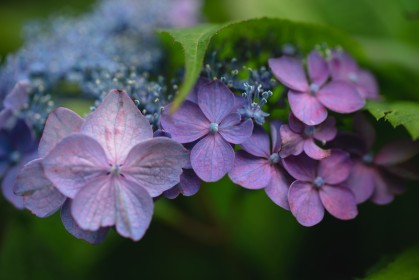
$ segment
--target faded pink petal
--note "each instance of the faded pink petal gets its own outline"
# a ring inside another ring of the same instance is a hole
[[[289,184],[282,172],[284,172],[277,167],[271,167],[271,179],[268,184],[265,188],[265,191],[269,198],[276,204],[284,209],[289,210],[288,195],[289,188]]]
[[[240,144],[246,141],[251,136],[253,128],[253,123],[251,119],[249,119],[241,123],[241,116],[237,113],[233,113],[224,118],[219,127],[219,132],[225,140],[231,143],[236,144]]]
[[[327,117],[327,111],[323,105],[317,100],[317,97],[309,93],[301,93],[290,91],[288,92],[288,96],[291,109],[294,115],[301,121],[307,125],[314,126],[312,125],[317,125],[323,122]]]
[[[402,139],[404,140],[397,140],[387,144],[383,147],[381,149],[377,154],[374,160],[375,164],[387,166],[394,165],[401,163],[415,156],[419,151],[419,143],[408,140]]]
[[[329,76],[329,71],[328,66],[326,62],[320,55],[317,51],[312,51],[308,56],[307,61],[308,71],[311,82],[317,84],[315,85],[320,86],[325,83]]]
[[[303,92],[309,89],[307,79],[303,65],[300,59],[284,56],[278,58],[272,58],[268,60],[269,65],[273,73],[278,80],[287,87],[295,91]]]
[[[290,129],[288,125],[282,125],[280,129],[280,133],[282,141],[282,147],[279,153],[282,158],[289,157],[287,156],[294,155],[298,155],[302,153],[304,148],[304,140],[302,136],[301,135],[294,132]]]
[[[291,176],[297,180],[312,182],[316,177],[317,162],[304,154],[297,156],[290,156],[284,159],[283,162],[284,167],[288,172]]]
[[[362,203],[369,199],[372,195],[374,190],[375,184],[375,178],[376,174],[374,168],[366,165],[361,161],[359,160],[355,161],[352,169],[350,175],[344,184],[354,193],[357,204]]]
[[[314,138],[320,141],[327,142],[333,140],[336,136],[337,135],[336,122],[335,118],[329,116],[325,121],[315,128],[314,132],[313,137]]]
[[[307,155],[311,158],[318,160],[319,160],[323,159],[327,157],[331,154],[331,150],[325,150],[321,148],[318,146],[317,145],[312,138],[311,138],[304,140],[304,150]]]
[[[332,81],[326,85],[318,91],[317,96],[318,100],[326,107],[331,110],[335,112],[342,113],[352,113],[361,109],[365,104],[365,100],[359,95],[354,86],[352,86],[347,83],[340,81]]]
[[[321,160],[318,167],[318,174],[328,185],[333,185],[341,183],[347,179],[351,171],[352,163],[349,154],[345,152],[338,150],[333,150],[330,156]]]
[[[339,219],[343,220],[347,220],[354,219],[358,214],[356,201],[354,196],[352,192],[348,189],[340,186],[334,186],[324,185],[319,189],[319,193],[321,201],[326,210],[333,216]]]
[[[270,146],[269,137],[268,135],[261,126],[255,125],[253,131],[252,135],[245,141],[239,145],[245,150],[245,151],[257,157],[261,157],[268,158],[270,155]]]

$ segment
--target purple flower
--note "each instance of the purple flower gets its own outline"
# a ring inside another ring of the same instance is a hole
[[[213,182],[220,179],[233,167],[235,155],[234,150],[231,144],[241,144],[252,134],[253,124],[251,120],[241,121],[240,114],[234,112],[235,106],[235,98],[232,92],[221,82],[217,80],[201,86],[198,91],[197,98],[197,104],[190,101],[185,101],[177,111],[172,115],[170,115],[170,103],[165,109],[161,117],[161,126],[170,133],[173,139],[181,143],[189,143],[199,139],[191,151],[191,163],[192,167],[198,176],[203,180],[209,182]]]
[[[332,52],[332,56],[329,62],[329,67],[333,80],[340,81],[344,81],[353,84],[356,88],[358,92],[363,98],[368,99],[379,99],[378,88],[376,81],[374,77],[370,72],[360,68],[357,63],[350,55],[343,51],[336,50]]]
[[[346,220],[355,218],[357,214],[357,207],[354,194],[345,186],[344,182],[348,177],[351,170],[351,161],[348,153],[337,150],[333,150],[330,156],[320,161],[316,161],[303,155],[297,157],[291,156],[283,160],[285,169],[296,179],[291,185],[288,194],[288,199],[291,211],[299,223],[305,226],[312,226],[320,222],[323,218],[325,209],[333,216],[339,219]]]
[[[375,138],[375,132],[373,128],[362,115],[356,115],[354,128],[358,131],[357,136],[346,135],[339,137],[338,141],[346,138],[351,151],[353,152],[354,164],[353,169],[347,181],[347,186],[352,190],[355,195],[358,204],[370,199],[377,204],[387,204],[393,201],[395,195],[401,193],[404,189],[405,184],[402,179],[418,179],[417,167],[415,166],[416,171],[409,171],[409,168],[403,163],[415,156],[419,151],[419,143],[408,140],[397,140],[385,145],[375,154],[371,151]]]
[[[26,105],[28,104],[28,102],[30,87],[29,82],[25,80],[16,83],[13,89],[5,98],[3,104],[4,108],[0,112],[0,130],[6,126],[11,122],[14,122],[12,117],[17,115],[20,110]]]
[[[253,133],[250,138],[241,144],[242,150],[237,153],[233,168],[229,172],[229,176],[233,182],[247,189],[264,189],[266,193],[271,199],[274,202],[281,207],[288,210],[289,208],[287,196],[289,184],[284,174],[285,173],[282,167],[279,152],[281,148],[281,138],[279,134],[280,124],[274,122],[271,126],[272,147],[270,144],[269,135],[259,126],[255,126]]]
[[[335,125],[335,119],[329,116],[323,123],[317,126],[308,126],[300,121],[292,114],[289,115],[289,125],[281,125],[280,132],[282,140],[282,148],[280,152],[281,157],[285,158],[290,155],[300,155],[303,151],[311,158],[318,160],[322,159],[330,155],[330,150],[324,150],[317,145],[315,141],[321,141],[323,144],[334,139],[336,137],[337,131]]]
[[[274,74],[279,81],[289,88],[288,97],[292,112],[297,118],[306,124],[311,126],[321,124],[327,117],[327,112],[326,108],[339,113],[351,113],[356,111],[364,106],[365,100],[359,95],[354,87],[346,82],[338,81],[327,82],[329,75],[328,64],[315,50],[309,54],[307,61],[308,71],[308,79],[302,63],[299,59],[286,56],[274,59],[269,59],[269,65]]]
[[[124,91],[114,90],[109,93],[97,109],[89,115],[81,127],[80,132],[68,136],[58,143],[42,162],[46,176],[62,194],[72,199],[71,214],[80,228],[91,231],[95,231],[103,227],[115,226],[118,233],[123,236],[137,241],[143,236],[151,220],[153,209],[153,197],[158,196],[178,183],[182,168],[186,165],[188,154],[182,145],[170,139],[161,137],[153,139],[153,134],[150,124],[137,108],[134,103]]]

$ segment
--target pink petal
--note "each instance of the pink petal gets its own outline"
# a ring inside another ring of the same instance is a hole
[[[328,66],[326,62],[320,55],[317,51],[312,51],[308,56],[307,63],[308,67],[308,71],[311,82],[314,83],[319,86],[323,85],[325,83],[329,76],[329,71]]]
[[[71,234],[77,238],[84,240],[92,244],[98,244],[104,241],[110,228],[101,228],[96,231],[90,231],[84,230],[79,227],[74,219],[71,214],[71,200],[67,199],[63,206],[61,210],[61,219],[66,230]]]
[[[304,150],[307,155],[311,158],[318,160],[319,160],[323,159],[327,157],[331,154],[331,150],[324,150],[322,149],[318,146],[317,145],[312,138],[311,138],[304,140]]]
[[[82,125],[81,132],[93,138],[102,145],[108,158],[116,162],[126,157],[131,148],[141,141],[152,138],[153,134],[152,129],[148,121],[140,112],[134,103],[124,91],[112,90],[107,95],[97,109],[87,117],[85,123]]]
[[[365,100],[359,95],[354,86],[352,86],[347,83],[340,81],[332,81],[319,90],[317,97],[320,102],[326,107],[331,110],[335,112],[342,113],[352,113],[361,109],[365,104]]]
[[[282,146],[282,139],[280,133],[280,129],[283,124],[279,121],[272,121],[270,125],[271,130],[272,146],[272,150],[271,148],[272,153],[277,153],[281,150]]]
[[[280,129],[280,133],[282,141],[282,147],[279,153],[282,158],[289,157],[287,156],[294,155],[298,155],[302,153],[304,148],[304,140],[302,136],[301,135],[294,132],[290,129],[288,125],[282,125]]]
[[[214,182],[220,179],[233,167],[235,155],[232,146],[227,142],[218,134],[208,135],[197,143],[193,148],[191,152],[191,160],[192,166],[197,175],[204,181],[209,182]]]
[[[104,151],[100,144],[94,139],[88,136],[80,134],[73,134],[63,139],[47,156],[42,162],[44,168],[44,172],[47,178],[58,188],[61,193],[70,198],[74,198],[79,190],[88,182],[94,178],[106,174],[110,168]]]
[[[41,159],[36,159],[25,165],[18,175],[15,184],[14,191],[18,196],[23,196],[24,206],[34,214],[39,217],[46,217],[51,215],[57,211],[63,204],[66,199],[66,197],[60,193],[56,187],[45,177]]]
[[[252,135],[245,141],[239,145],[245,150],[245,151],[257,157],[261,157],[268,158],[270,155],[270,146],[269,137],[268,135],[261,126],[255,124]]]
[[[334,50],[332,59],[329,64],[331,74],[334,79],[347,80],[349,75],[352,73],[356,73],[359,69],[356,61],[348,54],[344,52],[340,51],[335,51]]]
[[[57,108],[49,114],[48,118],[45,125],[38,149],[39,156],[43,158],[64,138],[74,132],[79,132],[84,120],[74,112],[68,109],[64,108]]]
[[[284,209],[289,210],[288,195],[289,188],[289,184],[284,175],[282,170],[277,167],[272,167],[271,170],[271,179],[269,183],[265,188],[265,191],[269,198],[276,204]]]
[[[165,107],[160,119],[162,127],[169,132],[172,138],[177,141],[181,143],[187,143],[192,142],[206,135],[209,131],[210,123],[197,105],[189,101],[185,101],[171,116],[170,113],[170,105]]]
[[[324,215],[324,208],[321,201],[317,190],[309,183],[302,182],[298,180],[291,184],[288,194],[288,198],[290,209],[292,213],[296,218],[299,223],[305,226],[312,226],[317,224],[323,219]]]
[[[360,70],[357,74],[357,83],[359,92],[362,97],[368,99],[379,99],[380,97],[378,93],[378,86],[374,76],[368,71],[362,70]]]
[[[358,213],[357,208],[355,197],[352,192],[348,189],[340,186],[333,186],[325,185],[320,188],[319,193],[321,201],[323,205],[330,214],[335,217],[342,220],[347,220],[352,219],[356,217]]]
[[[249,119],[241,123],[241,117],[239,113],[235,113],[229,115],[220,123],[219,132],[227,142],[235,144],[240,144],[246,141],[251,136],[253,128],[253,122]]]
[[[284,159],[283,162],[284,167],[291,176],[297,180],[304,181],[309,181],[309,182],[313,181],[316,177],[317,162],[314,160],[308,157],[304,154],[297,156],[290,156]]]
[[[357,204],[362,203],[369,199],[372,195],[374,190],[375,184],[375,178],[376,174],[374,168],[366,165],[362,161],[359,160],[355,161],[350,175],[344,184],[354,193]]]
[[[408,140],[397,140],[385,145],[377,154],[374,160],[375,163],[379,165],[395,165],[403,162],[415,156],[419,151],[419,143]]]
[[[117,232],[124,237],[128,237],[136,241],[142,238],[150,223],[153,211],[153,200],[146,190],[136,183],[120,177],[116,177],[107,175],[109,176],[101,176],[87,183],[85,187],[80,191],[72,202],[71,211],[73,217],[82,230],[86,230],[95,231],[102,227],[116,226]]]
[[[317,125],[323,122],[327,117],[327,111],[323,105],[317,100],[317,97],[308,93],[300,93],[294,92],[290,90],[288,94],[289,101],[292,112],[298,119],[307,125],[314,126],[312,125]]]
[[[271,180],[271,167],[268,160],[263,158],[258,158],[251,155],[244,151],[239,151],[236,155],[233,168],[229,172],[228,174],[231,180],[236,184],[248,189],[260,189],[266,187]]]
[[[293,90],[302,92],[307,91],[309,87],[303,65],[300,59],[284,56],[278,58],[272,58],[268,60],[269,66],[277,79],[283,84],[287,87]]]
[[[335,118],[329,116],[323,123],[316,127],[313,136],[317,140],[325,142],[333,140],[336,136],[337,135],[336,122]]]
[[[159,138],[149,139],[138,144],[130,151],[128,156],[122,165],[122,172],[124,176],[131,179],[139,184],[148,191],[151,197],[157,197],[163,192],[173,187],[179,182],[183,167],[187,165],[189,158],[189,152],[180,144],[171,139],[160,137]]]
[[[332,185],[338,184],[346,180],[351,172],[352,164],[349,154],[345,152],[338,150],[333,150],[330,156],[321,160],[318,167],[318,174],[327,184]]]
[[[296,133],[299,134],[303,134],[305,129],[306,125],[298,119],[296,118],[294,114],[290,113],[289,116],[289,122],[288,124],[290,129]]]
[[[354,119],[353,124],[354,128],[358,135],[365,143],[367,150],[371,149],[375,141],[376,136],[374,127],[371,124],[367,119],[362,113],[356,113]]]
[[[233,94],[229,88],[220,81],[216,80],[204,85],[199,89],[198,94],[198,104],[204,114],[211,122],[219,124],[225,117],[231,113],[234,106],[235,99]]]

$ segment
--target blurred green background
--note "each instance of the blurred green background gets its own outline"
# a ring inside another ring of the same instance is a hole
[[[25,211],[18,211],[0,197],[0,279],[160,279],[164,278],[185,279],[346,279],[363,278],[377,271],[385,271],[387,264],[398,260],[396,255],[419,244],[419,185],[415,184],[388,206],[378,206],[367,203],[359,206],[360,214],[355,220],[345,222],[327,217],[320,225],[310,228],[301,227],[291,215],[273,204],[262,191],[245,191],[225,179],[217,183],[203,185],[198,195],[190,198],[181,197],[173,201],[162,199],[156,203],[155,217],[145,237],[137,243],[122,238],[112,233],[102,245],[94,246],[74,238],[63,229],[58,214],[46,219],[38,219]],[[362,44],[373,70],[377,73],[381,85],[396,92],[399,85],[410,91],[409,96],[419,99],[418,79],[419,65],[419,0],[355,0],[351,1],[315,0],[207,0],[204,9],[207,21],[221,22],[265,15],[318,23],[338,28],[349,33]],[[0,5],[0,53],[1,57],[21,47],[20,30],[26,20],[45,17],[58,12],[82,13],[90,7],[92,0],[62,1],[1,0]],[[419,275],[402,269],[370,279],[419,279]],[[393,129],[387,124],[381,121],[379,134],[384,138],[389,135],[407,135],[403,128]],[[419,255],[415,249],[403,257],[419,267]]]

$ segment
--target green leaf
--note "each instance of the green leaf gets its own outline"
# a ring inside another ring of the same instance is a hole
[[[401,125],[405,127],[412,137],[414,141],[415,140],[419,139],[419,103],[403,101],[399,102],[368,102],[366,108],[377,120],[382,119],[382,118],[388,121],[395,127],[399,126]]]
[[[169,36],[178,44],[173,44],[168,47],[175,48],[180,44],[184,52],[185,72],[184,80],[178,94],[173,103],[172,109],[175,110],[182,102],[191,90],[199,75],[202,69],[205,56],[212,43],[219,48],[216,50],[222,50],[224,55],[228,54],[231,58],[235,57],[240,52],[246,52],[246,55],[254,55],[256,59],[261,57],[266,61],[271,56],[275,56],[275,51],[285,44],[290,43],[296,45],[298,49],[304,53],[307,53],[317,45],[325,43],[330,46],[341,46],[354,55],[358,57],[363,57],[362,53],[358,44],[348,36],[335,29],[312,24],[297,23],[286,20],[271,18],[261,18],[215,25],[209,24],[190,28],[166,30],[161,31],[164,36]],[[263,50],[267,57],[262,56],[258,53],[244,49],[243,42],[244,39],[257,45],[260,50]]]

